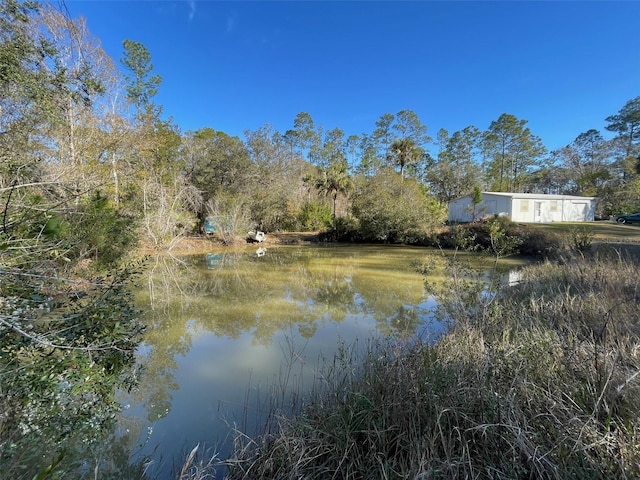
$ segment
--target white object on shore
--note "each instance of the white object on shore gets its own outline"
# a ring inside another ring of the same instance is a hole
[[[264,232],[259,231],[255,230],[250,230],[247,235],[249,239],[250,239],[257,242],[263,242],[265,238],[265,236]]]

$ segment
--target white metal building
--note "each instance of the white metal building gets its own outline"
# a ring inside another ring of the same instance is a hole
[[[496,214],[506,216],[515,222],[544,223],[568,221],[573,222],[594,221],[596,198],[565,195],[555,195],[523,193],[482,192],[482,202],[475,207],[475,219],[488,215]],[[449,201],[449,212],[448,219],[452,222],[469,222],[474,220],[474,207],[470,195]]]

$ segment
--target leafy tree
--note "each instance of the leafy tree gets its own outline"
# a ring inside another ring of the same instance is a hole
[[[229,238],[224,239],[229,242],[239,230],[245,231],[250,222],[247,218],[249,208],[247,199],[242,199],[254,167],[249,156],[249,151],[242,139],[208,128],[204,128],[194,132],[188,132],[183,138],[181,149],[185,164],[185,174],[190,184],[197,188],[202,200],[197,206],[198,228],[202,230],[207,215],[223,215],[227,218],[235,219],[229,230],[224,232]]]
[[[132,218],[119,214],[107,197],[103,195],[96,189],[90,197],[82,202],[79,209],[70,222],[70,227],[78,238],[72,242],[71,247],[79,260],[90,259],[96,262],[102,267],[114,267],[131,249],[137,242],[136,232],[134,228],[135,224]]]
[[[396,138],[402,139],[410,139],[419,147],[424,147],[425,144],[431,141],[431,139],[427,134],[427,127],[423,125],[416,113],[410,110],[401,110],[396,114],[393,128],[398,134]]]
[[[317,162],[318,165],[325,167],[329,166],[335,158],[346,158],[346,142],[344,138],[344,131],[338,128],[335,128],[326,132],[325,133],[320,153],[320,157]]]
[[[446,129],[442,128],[438,130],[436,137],[436,142],[435,142],[438,147],[438,157],[444,152],[450,137],[449,138],[449,133]]]
[[[554,152],[554,156],[569,175],[566,193],[578,195],[596,196],[604,194],[606,189],[611,183],[612,177],[610,168],[613,154],[611,142],[606,141],[597,130],[592,129],[581,134],[570,144]]]
[[[40,6],[38,2],[23,2],[15,0],[6,0],[0,3],[0,90],[2,102],[0,131],[4,137],[37,122],[44,122],[57,112],[54,106],[54,98],[57,90],[53,83],[54,78],[46,67],[45,61],[51,60],[56,51],[53,45],[38,31],[35,36],[30,28],[33,19],[37,16]]]
[[[409,243],[419,242],[425,239],[431,229],[443,223],[446,217],[445,209],[436,201],[425,194],[424,189],[419,183],[412,179],[403,180],[400,175],[392,171],[383,171],[365,181],[360,180],[351,196],[353,215],[357,218],[361,235],[365,240],[374,241]]]
[[[349,161],[350,171],[352,171],[353,167],[356,165],[358,149],[362,138],[358,135],[350,135],[346,140],[345,145],[345,149],[347,154],[350,159]]]
[[[526,125],[527,121],[518,119],[514,116],[504,113],[496,120],[492,122],[483,139],[483,152],[489,160],[487,165],[486,174],[491,189],[495,191],[504,191],[517,192],[525,185],[527,177],[533,167],[538,165],[542,156],[546,151],[540,139],[532,133]]]
[[[244,189],[252,167],[248,149],[240,138],[230,136],[225,133],[208,128],[204,128],[194,132],[188,132],[183,139],[181,148],[185,164],[185,173],[190,183],[197,188],[203,199],[197,214],[201,223],[208,213],[204,207],[209,201],[215,199],[218,194],[237,194]]]
[[[195,213],[201,209],[202,198],[198,190],[188,182],[184,174],[184,168],[180,154],[181,138],[177,127],[170,122],[159,118],[158,111],[149,106],[143,114],[140,120],[131,152],[135,175],[138,182],[138,189],[133,198],[137,202],[139,214],[142,218],[142,232],[154,248],[169,249],[183,237],[196,230],[197,220]]]
[[[286,131],[283,135],[283,139],[286,145],[289,147],[291,156],[293,158],[295,154],[301,155],[300,149],[296,151],[296,147],[300,146],[300,141],[298,137],[298,131],[290,129]]]
[[[373,132],[372,137],[374,141],[377,157],[383,161],[386,159],[387,153],[390,146],[393,141],[394,137],[392,130],[392,126],[395,119],[394,115],[390,113],[384,113],[375,124],[376,128]]]
[[[360,156],[360,161],[355,168],[355,173],[369,177],[375,175],[380,169],[384,167],[384,162],[378,157],[377,152],[376,142],[373,135],[363,134],[360,138],[359,146]]]
[[[115,398],[115,389],[131,386],[134,354],[141,329],[129,291],[132,273],[129,269],[95,278],[90,267],[98,265],[102,271],[123,259],[131,229],[129,220],[111,207],[107,198],[90,197],[93,181],[83,185],[77,178],[87,173],[87,158],[101,148],[93,108],[102,90],[99,62],[105,59],[89,46],[95,46],[79,24],[37,2],[0,1],[0,216],[0,375],[2,382],[0,429],[0,470],[6,478],[46,478],[54,469],[80,474],[81,455],[100,442],[119,405]]]
[[[334,217],[330,206],[323,203],[315,202],[307,202],[302,207],[298,215],[298,219],[302,228],[306,230],[313,231],[323,229],[330,226]]]
[[[605,213],[616,213],[640,210],[640,97],[636,97],[625,104],[617,114],[606,118],[608,125],[604,128],[617,134],[615,142],[619,149],[616,160],[613,165],[614,169],[615,185],[610,194],[605,209]]]
[[[107,88],[113,81],[116,72],[114,63],[102,48],[99,40],[91,35],[83,19],[73,20],[48,4],[44,4],[34,22],[34,27],[49,39],[55,47],[51,60],[45,63],[46,67],[64,86],[56,96],[55,104],[58,111],[57,119],[48,130],[51,148],[45,153],[48,173],[64,182],[65,187],[58,192],[59,199],[68,199],[76,204],[85,200],[90,190],[103,185],[105,181],[105,170],[99,160],[107,145],[106,137],[101,130],[104,112],[103,106],[109,101]],[[66,72],[64,76],[55,73],[57,70]]]
[[[609,116],[605,120],[609,123],[605,128],[610,131],[617,133],[618,137],[623,142],[625,157],[633,156],[638,153],[637,151],[640,146],[640,96],[637,97],[628,101],[620,110],[617,114]]]
[[[4,206],[1,229],[15,242],[32,242],[40,233],[47,232],[48,238],[63,243],[53,248],[59,258],[73,257],[69,244],[85,238],[75,230],[66,228],[83,215],[82,206],[95,186],[102,182],[89,160],[104,148],[96,114],[91,110],[104,91],[102,82],[110,70],[109,59],[89,33],[83,21],[74,22],[49,6],[28,2],[0,2],[0,54],[6,67],[0,79],[0,88],[4,96],[0,111],[0,123],[4,132],[0,137],[0,202]],[[116,241],[114,232],[103,246]]]
[[[0,468],[6,478],[45,478],[43,472],[60,470],[77,477],[86,461],[87,451],[103,444],[104,438],[115,426],[115,414],[120,407],[115,395],[116,388],[128,389],[135,380],[133,372],[134,354],[142,329],[129,292],[132,272],[124,271],[105,279],[92,279],[90,288],[85,288],[70,296],[67,281],[54,271],[32,270],[27,271],[7,266],[6,255],[2,253],[0,295],[3,299],[0,309],[0,344],[3,354],[0,358],[3,394],[0,399],[3,415],[0,419]]]
[[[136,106],[136,125],[129,143],[128,161],[132,166],[132,174],[136,180],[136,190],[132,192],[130,202],[134,202],[141,217],[142,233],[153,248],[171,249],[179,239],[195,230],[197,222],[194,213],[200,211],[202,200],[197,189],[190,184],[184,176],[184,165],[180,154],[181,138],[179,130],[171,121],[162,119],[162,108],[153,104],[151,100],[156,94],[162,78],[158,75],[151,75],[152,67],[150,54],[144,45],[134,41],[124,40],[124,57],[121,61],[126,68],[127,92],[128,99]]]
[[[401,173],[404,177],[404,169],[408,164],[418,169],[418,165],[424,158],[424,144],[431,140],[427,134],[427,127],[422,124],[417,114],[410,110],[401,110],[395,115],[386,112],[376,123],[376,127],[372,136],[377,154],[377,162],[367,157],[367,164],[373,165],[377,167],[390,162],[400,167]]]
[[[313,160],[319,148],[320,139],[320,135],[317,130],[311,115],[305,112],[299,112],[294,119],[294,128],[289,137],[297,140],[300,155],[304,155],[309,161]]]
[[[62,120],[62,112],[56,101],[57,97],[66,98],[69,79],[64,70],[56,67],[57,51],[54,44],[34,24],[39,14],[40,3],[34,2],[21,2],[13,0],[4,0],[0,6],[0,184],[4,214],[3,231],[7,230],[7,219],[10,213],[18,214],[19,207],[15,212],[8,212],[9,196],[14,203],[25,193],[34,190],[18,187],[25,184],[38,184],[42,186],[50,180],[43,178],[44,172],[41,152],[45,151],[46,135],[41,135],[55,123]],[[78,84],[83,80],[79,77]]]
[[[425,180],[434,195],[442,202],[447,202],[471,192],[480,177],[481,170],[480,163],[478,159],[480,147],[481,133],[476,127],[469,126],[461,131],[457,131],[450,137],[444,132],[439,132],[439,146],[440,150],[437,161],[429,163],[425,175]]]
[[[162,80],[161,75],[151,75],[153,68],[149,51],[143,44],[132,40],[125,39],[123,42],[124,56],[121,61],[127,70],[125,77],[128,82],[126,90],[129,100],[135,105],[138,118],[149,104],[151,100],[157,93]]]
[[[473,191],[471,195],[472,209],[472,221],[476,221],[477,209],[478,205],[482,202],[483,196],[482,198],[482,193],[480,187],[476,185],[475,187],[474,185]]]
[[[567,186],[571,184],[571,173],[564,167],[555,163],[556,158],[556,153],[553,151],[551,157],[543,160],[540,167],[529,175],[527,185],[525,188],[526,191],[537,192],[548,194],[562,194],[567,192]]]
[[[129,207],[129,215],[134,213],[133,202],[127,202],[138,188],[138,184],[135,173],[135,157],[130,153],[134,151],[137,138],[136,127],[129,119],[129,106],[128,101],[123,93],[126,88],[119,72],[113,67],[108,75],[103,75],[103,80],[106,90],[103,101],[96,102],[96,108],[100,110],[102,114],[95,117],[95,123],[89,126],[97,135],[96,147],[89,159],[89,165],[94,171],[99,173],[102,181],[101,187],[113,200],[115,206],[119,208]]]
[[[247,148],[253,165],[242,193],[249,201],[254,223],[262,230],[267,231],[295,228],[297,215],[304,202],[308,200],[302,180],[312,166],[298,158],[291,158],[289,148],[283,136],[270,125],[266,125],[253,132],[249,131],[245,132]]]

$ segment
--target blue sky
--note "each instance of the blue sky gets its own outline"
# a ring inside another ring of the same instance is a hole
[[[72,17],[84,16],[91,32],[102,40],[104,48],[116,61],[122,57],[124,38],[144,43],[151,55],[155,72],[164,78],[156,101],[183,131],[209,127],[244,138],[244,130],[255,130],[267,123],[282,132],[292,128],[295,115],[304,111],[326,129],[341,127],[347,135],[372,132],[380,115],[407,109],[415,111],[434,138],[441,127],[452,133],[471,124],[483,130],[504,112],[529,121],[528,126],[551,151],[569,143],[581,133],[593,127],[605,133],[606,117],[616,113],[627,101],[640,95],[640,2],[550,1],[527,2],[333,1],[94,1],[67,0],[66,5]]]

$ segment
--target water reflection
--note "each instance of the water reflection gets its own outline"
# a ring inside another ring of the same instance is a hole
[[[222,254],[210,253],[205,256],[206,260],[207,268],[210,269],[214,269],[222,267],[221,263],[223,256]]]
[[[182,353],[190,347],[185,320],[191,321],[196,329],[200,328],[215,335],[236,338],[243,332],[252,331],[255,343],[269,344],[275,332],[294,325],[327,321],[342,322],[349,315],[370,315],[382,325],[398,314],[398,309],[406,305],[416,305],[422,301],[423,287],[421,276],[411,267],[411,261],[425,253],[409,249],[395,249],[392,255],[380,255],[379,248],[365,247],[357,251],[347,248],[312,248],[280,247],[267,253],[265,248],[253,254],[240,251],[212,253],[205,255],[206,269],[202,267],[202,257],[186,259],[184,263],[164,261],[153,269],[149,292],[140,293],[140,302],[151,306],[152,310],[147,318],[154,332],[150,335],[149,342],[158,345],[155,335],[173,338],[168,347],[174,353]],[[404,332],[409,336],[415,333],[414,329]]]
[[[294,384],[302,392],[307,377],[313,377],[321,358],[331,358],[341,342],[348,344],[375,335],[407,339],[419,334],[436,338],[444,328],[433,319],[434,301],[425,293],[424,280],[416,267],[425,261],[428,251],[419,248],[358,246],[259,247],[254,246],[235,250],[224,250],[174,261],[168,258],[156,258],[150,268],[147,287],[139,291],[138,304],[147,311],[146,320],[149,326],[144,343],[139,352],[139,362],[144,371],[140,387],[131,395],[122,397],[123,402],[132,405],[123,416],[123,421],[129,422],[129,430],[143,432],[140,438],[129,437],[131,442],[146,442],[134,460],[146,455],[157,461],[150,471],[167,479],[172,465],[197,443],[218,444],[222,454],[224,437],[228,432],[228,422],[249,431],[251,419],[258,421],[261,407],[255,399],[257,390],[275,382],[284,390]],[[283,369],[294,356],[299,365],[294,376],[290,371],[283,377]]]

